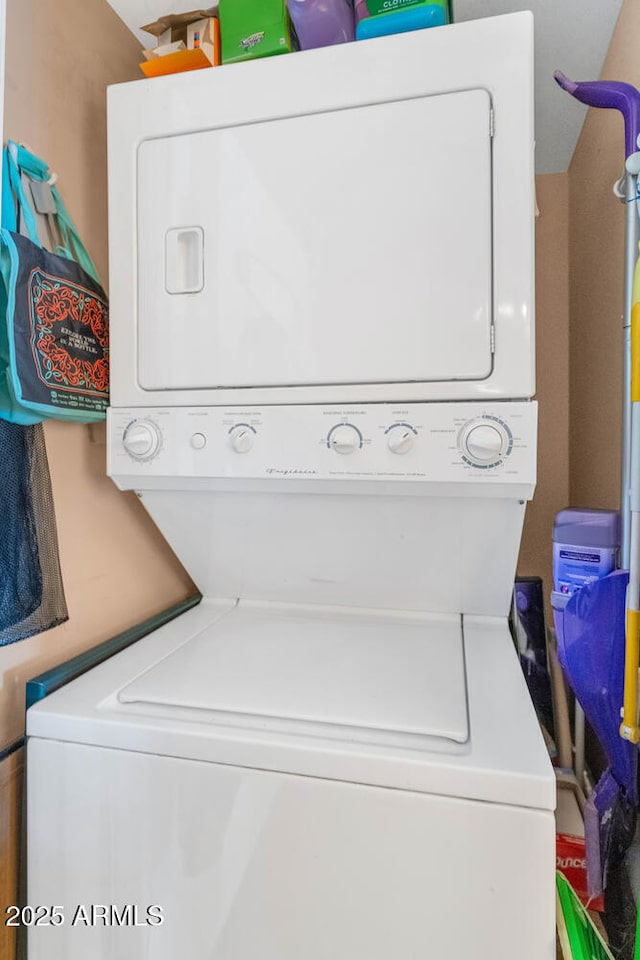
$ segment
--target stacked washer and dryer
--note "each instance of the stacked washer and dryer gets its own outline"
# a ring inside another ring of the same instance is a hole
[[[33,707],[28,714],[28,900],[33,904],[136,906],[138,923],[101,922],[30,929],[30,960],[176,960],[417,960],[436,955],[459,960],[552,960],[554,953],[554,779],[508,631],[507,616],[525,509],[535,485],[537,412],[534,404],[532,19],[526,13],[114,87],[109,92],[110,251],[112,326],[112,404],[108,426],[109,473],[122,490],[135,490],[204,595],[199,605]],[[147,922],[149,906],[162,907],[163,923]]]

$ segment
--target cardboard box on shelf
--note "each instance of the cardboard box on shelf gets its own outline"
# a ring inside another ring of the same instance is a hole
[[[182,40],[159,45],[151,49],[143,50],[143,54],[148,61],[162,56],[166,56],[174,53],[181,52],[187,49],[186,45]]]
[[[221,57],[219,21],[213,14],[215,7],[208,10],[195,10],[187,13],[167,15],[152,23],[141,28],[157,38],[156,46],[143,51],[146,60],[140,66],[144,74],[149,77],[219,65]]]

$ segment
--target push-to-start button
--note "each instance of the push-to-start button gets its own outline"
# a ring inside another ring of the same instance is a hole
[[[201,450],[206,446],[207,440],[206,436],[202,433],[198,432],[192,435],[190,439],[190,443],[191,447],[195,450]]]

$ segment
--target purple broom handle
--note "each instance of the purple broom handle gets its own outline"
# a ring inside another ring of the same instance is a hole
[[[638,151],[637,139],[640,132],[640,92],[633,86],[624,82],[609,81],[573,82],[560,71],[555,71],[554,77],[559,86],[581,102],[589,106],[619,110],[624,117],[625,131],[625,158]]]

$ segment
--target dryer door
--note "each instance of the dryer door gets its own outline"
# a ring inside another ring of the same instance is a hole
[[[138,151],[138,379],[144,390],[208,389],[239,387],[482,380],[492,369],[492,236],[491,99],[486,90],[472,90],[377,104],[144,141]]]

